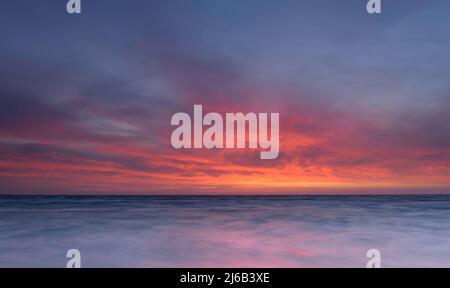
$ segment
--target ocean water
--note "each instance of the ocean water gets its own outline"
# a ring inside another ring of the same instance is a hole
[[[78,249],[81,253],[82,267],[365,267],[367,262],[366,253],[368,249],[378,249],[381,253],[381,266],[386,267],[450,267],[450,196],[334,196],[176,197],[129,196],[123,197],[0,197],[0,267],[65,267],[67,261],[66,252],[70,249]]]

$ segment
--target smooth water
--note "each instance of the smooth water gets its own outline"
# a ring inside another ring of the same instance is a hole
[[[275,197],[154,197],[150,196],[116,197],[0,197],[0,267],[66,267],[66,252],[73,248],[81,250],[82,267],[366,267],[366,250],[375,248],[381,251],[382,267],[450,267],[450,196],[292,196]]]

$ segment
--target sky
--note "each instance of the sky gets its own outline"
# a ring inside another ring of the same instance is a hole
[[[96,0],[82,1],[82,15],[68,15],[65,10],[65,1],[34,1],[16,0],[3,3],[0,18],[0,194],[223,194],[394,193],[450,193],[450,19],[448,15],[450,2],[445,0],[412,1],[408,0],[382,1],[382,15],[368,15],[364,0],[333,1],[329,0],[226,0]],[[280,113],[280,156],[275,160],[260,160],[259,151],[248,149],[176,150],[171,145],[171,116],[179,111],[192,114],[193,104],[202,104],[205,112]]]

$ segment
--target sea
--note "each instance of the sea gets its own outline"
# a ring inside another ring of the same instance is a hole
[[[95,196],[0,196],[0,267],[65,267],[68,261],[67,252],[72,249],[79,250],[81,267],[99,267],[218,268],[269,268],[338,267],[366,267],[372,256],[367,254],[372,249],[379,251],[380,267],[450,267],[450,196],[422,196],[418,195],[386,196],[341,196]]]

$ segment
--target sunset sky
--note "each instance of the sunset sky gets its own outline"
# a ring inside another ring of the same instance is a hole
[[[123,0],[83,0],[83,15],[67,15],[64,1],[35,1],[15,0],[2,3],[0,20],[0,194],[201,194],[364,193],[374,191],[378,193],[450,193],[450,2],[443,0],[414,1],[406,0],[384,1],[382,15],[370,15],[365,11],[366,0],[327,1],[273,0],[181,0],[177,1]],[[222,150],[174,150],[171,145],[171,116],[179,111],[192,114],[193,104],[202,104],[205,112],[280,112],[280,156],[275,160],[260,160],[259,151],[246,149]]]

